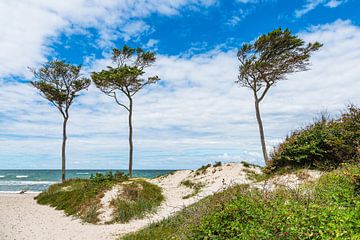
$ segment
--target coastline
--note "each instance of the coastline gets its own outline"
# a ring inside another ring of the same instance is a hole
[[[120,236],[140,229],[151,223],[159,221],[172,215],[176,212],[191,204],[196,202],[205,197],[221,190],[234,184],[249,183],[241,163],[232,163],[219,167],[209,167],[203,174],[197,175],[195,171],[187,170],[180,170],[168,175],[152,179],[148,179],[149,182],[160,186],[163,190],[165,200],[159,207],[156,213],[150,214],[146,217],[141,219],[136,219],[124,224],[93,224],[85,223],[76,217],[66,216],[63,211],[56,210],[49,206],[37,204],[34,198],[38,193],[26,193],[22,194],[10,193],[0,193],[0,239],[4,240],[23,239],[29,239],[40,240],[44,239],[63,240],[65,239],[78,240],[86,239],[91,240],[112,240],[116,239]],[[199,181],[204,183],[204,189],[195,195],[192,195],[193,190],[180,183],[187,179],[191,179],[191,181]],[[184,198],[187,194],[191,197]]]

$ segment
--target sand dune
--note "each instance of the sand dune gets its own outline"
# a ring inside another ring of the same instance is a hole
[[[218,167],[210,167],[200,174],[198,174],[194,171],[187,170],[179,171],[167,176],[149,180],[149,181],[162,187],[165,200],[158,209],[157,213],[149,215],[143,219],[133,220],[126,224],[98,225],[84,223],[78,219],[64,215],[63,211],[58,211],[48,206],[43,206],[36,203],[34,194],[0,194],[0,240],[26,239],[39,240],[81,240],[85,239],[90,240],[106,240],[115,239],[124,234],[135,231],[151,223],[166,218],[185,207],[207,196],[216,192],[221,191],[234,184],[250,183],[251,182],[246,176],[243,164],[233,163]],[[185,199],[183,197],[193,192],[193,190],[180,184],[184,180],[189,180],[203,185],[202,190],[195,196]],[[253,171],[261,171],[254,167]],[[104,194],[108,197],[112,194]]]

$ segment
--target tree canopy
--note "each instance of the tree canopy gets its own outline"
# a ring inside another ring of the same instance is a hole
[[[81,90],[87,89],[91,83],[90,79],[81,76],[80,71],[82,66],[76,66],[65,62],[60,60],[55,60],[49,62],[42,67],[38,70],[30,69],[34,74],[34,76],[37,81],[32,81],[31,84],[40,91],[41,95],[48,100],[60,111],[64,118],[68,118],[68,109],[73,102],[74,98],[76,98]]]
[[[286,79],[288,74],[296,72],[308,70],[310,54],[318,49],[323,45],[317,42],[313,43],[306,43],[301,39],[296,36],[292,35],[288,29],[283,30],[280,28],[266,34],[261,35],[254,43],[247,43],[242,46],[237,54],[240,64],[238,80],[236,82],[242,86],[252,89],[257,94],[259,102],[261,101],[271,86],[277,83],[278,81]]]

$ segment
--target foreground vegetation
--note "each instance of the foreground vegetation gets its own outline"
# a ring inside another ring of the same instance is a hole
[[[360,239],[360,165],[348,165],[323,175],[318,182],[301,186],[298,190],[282,189],[266,194],[259,190],[250,189],[249,185],[241,185],[233,187],[225,191],[206,198],[186,208],[182,211],[171,217],[132,234],[127,235],[122,239],[127,240],[152,239]]]
[[[291,169],[302,168],[307,168],[325,170],[330,170],[336,168],[343,163],[349,163],[358,162],[360,158],[360,110],[357,106],[350,105],[346,111],[337,119],[329,119],[323,116],[318,120],[302,129],[296,131],[286,138],[284,142],[279,145],[271,155],[271,162],[265,169],[267,173],[278,172],[280,171],[285,172]]]
[[[265,180],[279,174],[293,172],[300,174],[307,171],[302,169],[316,169],[326,171],[324,175],[316,182],[308,182],[295,189],[279,188],[272,192],[252,188],[250,185],[238,185],[224,191],[208,197],[186,208],[175,215],[141,230],[123,237],[124,240],[157,239],[258,239],[360,239],[360,109],[354,106],[350,106],[338,119],[328,119],[324,117],[306,127],[294,132],[289,136],[275,150],[271,156],[270,164],[262,170],[266,174],[260,174],[253,170],[251,165],[243,162],[248,177],[255,182]],[[207,170],[210,165],[204,165],[194,173],[199,174]],[[182,182],[183,185],[196,189],[192,182]]]
[[[164,197],[161,193],[161,188],[156,185],[147,182],[143,180],[136,180],[136,181],[123,184],[123,191],[121,197],[114,200],[110,203],[115,207],[113,222],[119,222],[123,223],[127,222],[132,219],[137,218],[141,218],[146,214],[155,210],[160,204],[164,199]]]
[[[110,171],[107,175],[98,174],[90,179],[71,179],[62,183],[51,185],[48,190],[43,192],[35,198],[39,204],[49,205],[59,210],[63,210],[68,215],[73,215],[81,218],[83,221],[96,224],[99,220],[98,216],[101,205],[100,202],[106,191],[111,189],[114,185],[121,185],[122,191],[119,197],[110,203],[114,208],[113,218],[112,222],[126,222],[132,219],[144,216],[145,214],[154,210],[163,200],[161,189],[157,186],[140,179],[131,179],[119,172],[113,175]]]

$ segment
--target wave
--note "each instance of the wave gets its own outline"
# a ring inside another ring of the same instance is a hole
[[[18,194],[22,191],[0,191],[0,194]],[[37,194],[41,193],[41,191],[26,191],[25,194]]]
[[[29,176],[25,175],[17,175],[16,178],[27,178]]]
[[[0,174],[0,178],[5,178],[5,176],[1,175]]]
[[[26,185],[24,186],[31,185],[50,185],[59,182],[51,181],[0,181],[0,186],[19,186]]]
[[[78,175],[88,175],[90,174],[86,172],[84,173],[75,173]]]

